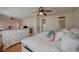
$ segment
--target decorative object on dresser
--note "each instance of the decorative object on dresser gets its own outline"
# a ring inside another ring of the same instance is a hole
[[[31,28],[29,28],[29,36],[32,36],[33,34],[33,29]]]

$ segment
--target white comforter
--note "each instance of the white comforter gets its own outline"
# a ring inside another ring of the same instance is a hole
[[[54,52],[56,52],[61,51],[54,46],[52,46],[50,45],[48,39],[50,39],[46,37],[47,33],[48,32],[43,32],[39,34],[38,35],[27,38],[23,39],[22,42],[23,47],[27,46],[28,47],[33,51],[38,52],[52,52],[50,51]]]

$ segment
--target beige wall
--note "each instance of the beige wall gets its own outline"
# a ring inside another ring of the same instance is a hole
[[[35,18],[27,18],[29,19],[24,19],[23,22],[22,26],[27,26],[33,28],[34,33],[38,32],[37,31],[37,19]]]
[[[79,8],[76,8],[76,9],[73,13],[74,25],[75,27],[79,27]]]
[[[14,19],[16,20],[12,21],[8,18],[10,17],[2,16],[0,16],[0,28],[6,29],[7,28],[10,26],[13,26],[16,22],[19,26],[18,25],[19,29],[21,25],[22,27],[22,21],[20,20]],[[16,29],[16,26],[15,27]]]
[[[58,21],[59,21],[58,17],[65,16],[66,17],[65,20],[66,20],[65,23],[66,21],[65,25],[66,23],[66,28],[70,29],[74,27],[79,27],[79,8],[78,8],[72,12],[68,12],[56,15],[44,17],[46,20],[46,28],[49,29],[58,29],[59,28],[59,24]],[[24,19],[23,22],[23,27],[24,25],[31,26],[33,27],[35,32],[37,31],[37,27],[42,25],[40,25],[41,22],[37,20],[43,19],[41,17],[40,19],[34,18],[30,18],[28,19]],[[38,22],[39,22],[39,23],[38,24]]]
[[[35,18],[24,19],[23,22],[23,27],[25,25],[33,27],[35,34],[37,31],[37,29],[40,25],[41,27],[41,21],[39,20],[45,18],[46,20],[46,28],[47,30],[54,29],[55,30],[56,28],[56,31],[59,27],[59,22],[57,21],[59,21],[58,17],[65,16],[66,16],[66,20],[65,18],[66,22],[66,28],[72,28],[73,26],[73,17],[72,19],[73,15],[72,17],[72,12],[68,12],[68,13],[59,14],[57,15],[44,17],[39,19]],[[38,22],[39,22],[39,23],[38,24]]]
[[[79,27],[79,8],[75,8],[77,9],[73,12],[64,13],[56,15],[50,16],[45,17],[46,21],[46,28],[49,29],[55,29],[59,28],[59,26],[58,19],[59,21],[58,17],[65,16],[66,16],[66,28],[70,29],[71,28],[75,27]],[[13,22],[9,20],[9,17],[4,16],[6,17],[0,16],[0,28],[8,28],[9,25],[13,25],[12,26],[16,23],[18,23],[20,29],[20,26],[25,26],[25,25],[33,27],[35,32],[37,31],[37,27],[40,26],[41,26],[39,22],[38,24],[39,21],[37,20],[40,20],[35,17],[36,18],[32,18],[24,19],[22,23],[22,20],[17,20],[16,18],[14,22],[13,20]],[[40,19],[42,19],[41,17]]]
[[[65,20],[66,24],[65,22],[66,26],[66,28],[70,28],[73,27],[73,17],[72,19],[73,15],[72,17],[72,12],[67,12],[69,13],[65,13],[52,16],[45,17],[46,21],[46,26],[49,30],[49,28],[52,29],[58,29],[60,26],[58,21],[59,21],[58,17],[65,16],[66,17]]]
[[[0,28],[4,28],[2,29],[8,28],[9,24],[8,17],[0,16]]]
[[[18,26],[18,29],[21,28],[22,24],[22,20],[20,20],[14,19],[16,20],[11,20],[10,23],[11,26],[15,28],[13,29],[17,29]]]

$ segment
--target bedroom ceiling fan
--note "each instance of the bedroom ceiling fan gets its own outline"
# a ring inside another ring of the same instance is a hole
[[[50,10],[46,9],[42,7],[40,7],[39,6],[38,11],[32,13],[37,13],[37,17],[38,16],[42,15],[47,16],[47,13],[45,12],[53,12]]]

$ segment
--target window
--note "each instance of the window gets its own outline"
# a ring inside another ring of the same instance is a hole
[[[46,26],[46,19],[42,19],[42,28],[45,28]]]

